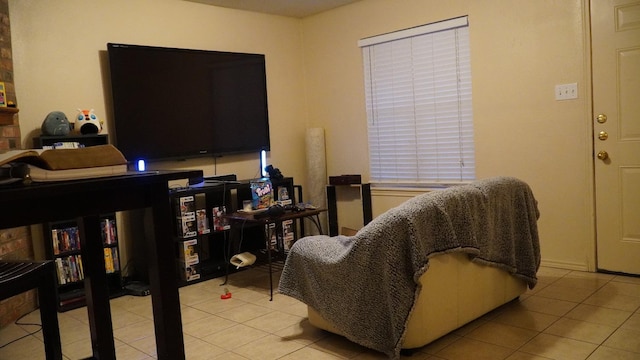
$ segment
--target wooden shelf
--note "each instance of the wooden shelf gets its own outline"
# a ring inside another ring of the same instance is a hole
[[[58,142],[77,142],[84,146],[92,146],[108,144],[109,142],[108,138],[108,134],[88,134],[84,135],[74,134],[70,134],[65,136],[51,136],[43,135],[33,138],[33,148],[41,148],[44,146],[50,146]]]
[[[15,114],[19,112],[19,109],[14,107],[0,107],[0,125],[13,125],[13,118]]]

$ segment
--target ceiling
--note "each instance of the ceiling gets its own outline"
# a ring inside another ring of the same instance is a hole
[[[211,5],[242,10],[292,17],[301,18],[316,14],[345,5],[356,2],[361,0],[185,0],[188,1]]]

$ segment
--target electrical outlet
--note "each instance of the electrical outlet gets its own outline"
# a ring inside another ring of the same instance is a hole
[[[561,100],[578,99],[578,88],[577,83],[573,83],[569,84],[563,84],[555,86],[555,100]]]

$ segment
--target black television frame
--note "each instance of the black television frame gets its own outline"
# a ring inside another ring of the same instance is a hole
[[[256,54],[107,43],[113,104],[114,143],[130,162],[184,159],[199,157],[261,152],[270,150],[270,141],[265,56],[261,54]]]

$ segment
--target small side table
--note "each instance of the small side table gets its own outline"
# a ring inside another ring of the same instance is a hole
[[[363,217],[363,225],[366,225],[373,220],[372,211],[371,188],[370,183],[355,183],[353,184],[331,184],[326,186],[327,200],[328,204],[329,230],[329,236],[335,236],[339,234],[338,227],[337,199],[336,186],[355,186],[360,187],[360,192],[362,201]]]
[[[247,224],[261,225],[264,226],[265,245],[266,247],[269,270],[270,292],[270,301],[273,301],[273,283],[272,268],[271,245],[271,239],[275,232],[279,231],[279,224],[286,220],[293,220],[307,218],[311,219],[317,227],[320,234],[324,234],[323,233],[319,217],[320,213],[327,211],[327,209],[308,209],[301,211],[286,212],[279,216],[272,216],[256,217],[257,213],[253,212],[235,212],[225,216],[230,222],[232,226],[243,226]],[[271,227],[270,224],[276,224],[276,227]],[[228,275],[228,263],[227,265],[227,277]]]

